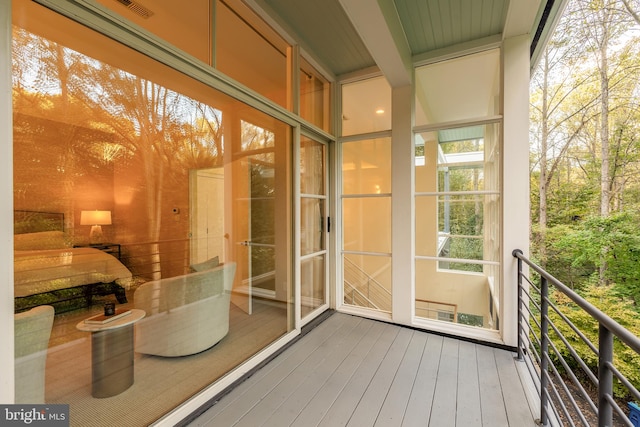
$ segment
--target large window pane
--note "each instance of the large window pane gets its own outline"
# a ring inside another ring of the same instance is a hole
[[[500,114],[500,49],[496,49],[420,67],[415,70],[416,92],[415,105],[416,125],[423,125],[481,118]]]
[[[376,139],[355,141],[342,144],[342,188],[343,194],[387,194],[391,192],[391,138],[378,138]]]
[[[326,264],[325,255],[305,259],[301,261],[301,316],[303,318],[317,308],[325,304]]]
[[[386,312],[390,312],[391,290],[390,282],[391,224],[391,138],[374,139],[353,141],[342,144],[342,219],[343,235],[342,250],[349,253],[343,253],[344,295],[344,303]]]
[[[342,90],[342,135],[354,135],[391,129],[391,87],[383,76],[353,83],[343,85]]]
[[[498,328],[499,317],[496,302],[500,296],[492,285],[492,281],[480,274],[455,274],[443,272],[439,272],[438,262],[434,260],[416,260],[416,286],[415,313],[418,318],[454,323],[462,325],[494,329]]]
[[[324,235],[325,207],[325,200],[312,198],[301,198],[301,239],[300,243],[301,249],[301,254],[305,255],[320,251],[325,249]]]
[[[438,191],[443,192],[476,191],[484,189],[484,181],[483,170],[477,167],[463,168],[444,167],[439,169],[438,174]]]
[[[484,223],[483,219],[484,209],[484,196],[480,195],[457,196],[447,195],[440,195],[438,198],[438,232],[447,234],[473,236],[482,236],[484,231]]]
[[[331,99],[330,95],[331,91],[331,86],[328,80],[326,79],[313,67],[303,58],[301,58],[300,79],[300,116],[307,121],[328,132],[331,130],[330,113],[330,105]]]
[[[415,303],[416,317],[488,328],[498,328],[498,317],[491,307],[498,307],[500,282],[499,272],[501,211],[500,198],[500,123],[491,123],[482,125],[445,129],[417,134],[415,141],[415,199],[416,299]],[[468,295],[474,295],[474,302],[468,301]]]
[[[101,4],[164,40],[204,62],[211,65],[212,53],[211,22],[213,14],[211,0],[193,0],[189,2],[189,7],[185,7],[178,2],[135,2],[104,0],[97,0]]]
[[[352,254],[348,254],[343,257],[344,292],[344,303],[350,305],[374,309],[381,311],[390,312],[392,300],[391,295],[391,257],[387,256],[372,256]]]
[[[326,157],[326,145],[319,142],[314,141],[309,138],[302,136],[300,143],[300,191],[302,194],[325,195],[325,179]]]
[[[391,252],[391,197],[379,197],[377,198],[351,198],[343,199],[343,237],[344,241],[343,248],[347,251],[355,251],[389,253]]]
[[[116,425],[148,426],[293,329],[292,230],[292,127],[31,2],[15,1],[13,42],[14,176],[14,204],[16,211],[15,280],[16,309],[47,305],[56,308],[48,346],[43,393],[45,402],[70,404],[72,425],[94,425],[97,413],[108,413]],[[122,379],[107,356],[103,360],[95,347],[123,337],[127,343],[132,336],[135,340],[123,347],[134,362],[117,371],[136,373]],[[102,313],[106,302],[115,302],[117,310],[132,310],[113,335],[84,320]],[[16,387],[35,385],[31,379],[17,376]],[[90,233],[95,226],[103,229],[100,241],[92,240]]]
[[[215,30],[216,34],[215,65],[219,70],[248,87],[286,108],[290,108],[289,92],[287,90],[287,53],[288,47],[284,40],[279,36],[240,1],[236,0],[217,1],[216,10]]]
[[[326,145],[301,134],[300,143],[300,251],[302,258],[300,267],[301,273],[301,317],[304,321],[317,309],[327,303],[327,275],[326,246],[327,200],[326,169],[327,165],[326,156]]]

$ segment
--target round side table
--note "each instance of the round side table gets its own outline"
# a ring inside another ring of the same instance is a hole
[[[133,326],[135,322],[143,318],[146,314],[144,310],[136,309],[130,309],[131,313],[109,322],[101,324],[87,323],[83,320],[76,325],[77,330],[91,332],[92,370],[92,397],[101,398],[114,396],[126,390],[134,383],[134,353]]]

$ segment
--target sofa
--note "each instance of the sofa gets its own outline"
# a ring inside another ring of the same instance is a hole
[[[170,278],[147,282],[138,287],[134,293],[134,307],[146,311],[146,317],[135,324],[135,351],[139,353],[167,357],[187,356],[201,352],[213,346],[227,335],[229,328],[229,317],[230,295],[237,264],[230,262],[208,269]]]

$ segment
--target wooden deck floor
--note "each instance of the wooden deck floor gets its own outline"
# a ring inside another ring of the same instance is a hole
[[[330,317],[269,363],[235,388],[189,425],[192,426],[303,426],[422,426],[443,427],[464,426],[519,427],[536,425],[526,398],[513,356],[510,352],[353,316],[337,313]]]

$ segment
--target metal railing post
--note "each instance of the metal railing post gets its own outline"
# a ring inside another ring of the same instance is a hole
[[[548,373],[549,367],[549,359],[548,355],[549,339],[548,334],[549,324],[548,313],[549,309],[548,294],[548,281],[546,277],[541,277],[541,334],[540,338],[541,342],[540,357],[541,370],[540,375],[540,422],[543,427],[548,425],[547,407],[549,396],[549,377]]]
[[[517,294],[518,296],[518,326],[517,347],[518,361],[523,361],[523,340],[522,335],[525,329],[523,323],[523,307],[522,274],[522,260],[519,258],[517,258],[517,273],[518,275],[517,280],[518,290]],[[514,257],[518,253],[523,253],[520,250],[514,251]]]
[[[613,409],[606,396],[613,396],[613,372],[608,368],[608,364],[612,363],[613,359],[613,334],[600,322],[599,329],[599,354],[598,377],[598,427],[608,427],[612,426]]]

